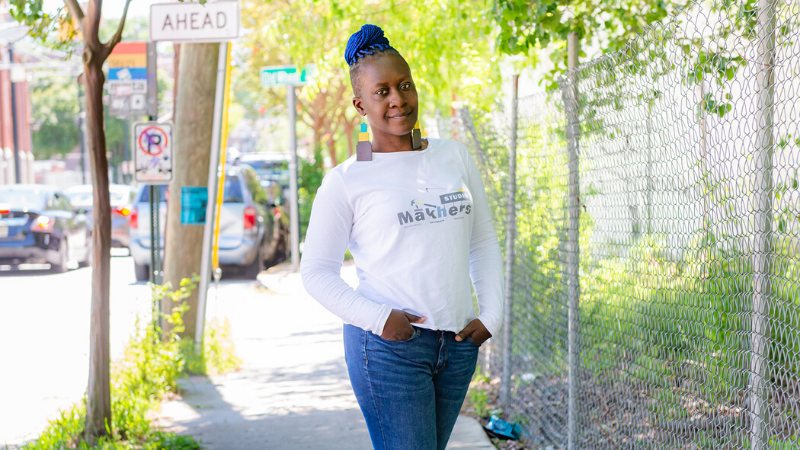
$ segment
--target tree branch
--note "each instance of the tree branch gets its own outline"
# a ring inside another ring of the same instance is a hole
[[[77,22],[81,33],[84,33],[83,21],[84,17],[84,13],[79,4],[77,0],[63,0],[68,9],[73,20]]]
[[[112,51],[115,46],[121,41],[123,29],[125,24],[129,6],[132,0],[126,0],[123,12],[117,29],[115,33],[112,37],[104,46],[106,50],[103,59],[104,61]]]

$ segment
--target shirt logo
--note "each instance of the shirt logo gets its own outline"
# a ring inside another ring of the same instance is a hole
[[[461,189],[457,191],[436,196],[430,193],[430,188],[426,188],[426,194],[418,198],[412,200],[410,204],[411,210],[403,211],[397,213],[398,220],[400,225],[406,228],[420,225],[425,222],[432,224],[441,223],[448,219],[453,220],[458,220],[462,219],[471,213],[472,206],[470,197],[468,191]]]

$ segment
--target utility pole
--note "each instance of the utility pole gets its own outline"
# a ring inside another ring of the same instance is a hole
[[[21,181],[20,153],[19,133],[18,126],[19,122],[17,114],[16,82],[13,75],[14,71],[12,69],[10,78],[11,86],[11,108],[13,135],[13,142],[14,148],[13,152],[15,173],[15,183],[20,185]],[[9,42],[8,49],[10,62],[13,66],[14,62],[13,44]]]
[[[299,268],[299,208],[298,185],[297,158],[297,147],[296,124],[297,117],[295,85],[287,85],[287,103],[289,123],[289,139],[290,159],[289,163],[290,179],[290,195],[292,202],[290,226],[291,244],[291,257],[292,267],[296,272]]]

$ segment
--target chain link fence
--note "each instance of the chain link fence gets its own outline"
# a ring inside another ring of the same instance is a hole
[[[561,79],[559,92],[517,100],[518,120],[460,110],[450,132],[472,150],[482,170],[501,241],[509,231],[509,207],[516,211],[512,292],[508,334],[493,338],[482,350],[481,366],[501,381],[505,396],[504,412],[527,430],[525,439],[534,449],[800,449],[800,191],[798,173],[800,166],[800,1],[755,0],[740,2],[692,3],[666,23],[653,25],[621,51],[581,65]]]

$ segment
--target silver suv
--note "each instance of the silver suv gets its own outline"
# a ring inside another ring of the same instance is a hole
[[[224,273],[226,268],[237,268],[243,271],[243,275],[249,279],[254,279],[263,268],[276,259],[274,254],[279,248],[273,238],[276,222],[273,212],[273,207],[254,170],[246,165],[227,165],[220,221],[218,258]],[[151,241],[150,228],[149,189],[143,185],[137,193],[131,214],[130,233],[130,251],[135,263],[136,278],[139,282],[149,280],[150,248]],[[167,207],[165,199],[166,187],[161,185],[159,215],[162,255],[164,246],[163,240]]]

